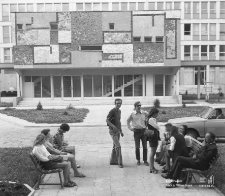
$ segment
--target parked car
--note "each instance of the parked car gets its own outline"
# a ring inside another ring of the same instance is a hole
[[[218,106],[211,106],[206,108],[201,112],[195,116],[191,117],[189,117],[170,119],[168,122],[178,127],[182,125],[187,125],[188,127],[188,134],[195,138],[199,137],[203,138],[207,132],[211,132],[215,133],[215,134],[218,139],[221,138],[225,138],[225,119],[215,119],[216,113],[216,109],[221,109],[223,114],[225,114],[225,105],[221,106],[216,105]]]

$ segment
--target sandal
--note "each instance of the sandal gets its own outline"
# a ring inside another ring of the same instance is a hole
[[[73,181],[69,181],[69,183],[75,185],[73,186],[77,186],[78,185],[74,182]]]
[[[80,173],[77,174],[73,176],[77,177],[82,178],[86,177],[84,174]]]
[[[154,174],[157,174],[158,172],[157,168],[156,170],[155,168],[153,171]]]
[[[71,181],[69,182],[68,183],[63,186],[65,187],[73,187],[78,185],[74,182]]]

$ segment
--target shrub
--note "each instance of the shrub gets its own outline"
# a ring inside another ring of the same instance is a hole
[[[39,100],[39,102],[36,109],[39,110],[43,110],[43,108],[41,102]]]
[[[160,100],[159,99],[155,99],[153,104],[154,104],[155,109],[156,108],[159,108],[160,106]]]
[[[186,108],[186,104],[184,102],[182,105],[183,108]]]
[[[185,95],[188,95],[188,91],[186,89]]]
[[[162,114],[166,114],[166,111],[164,110],[163,109]]]
[[[63,115],[69,115],[69,114],[66,110],[65,112],[64,110]]]
[[[67,110],[74,109],[75,109],[71,103],[66,107]]]

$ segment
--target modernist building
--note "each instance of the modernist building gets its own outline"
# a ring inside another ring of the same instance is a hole
[[[160,96],[169,98],[180,93],[201,93],[205,93],[205,85],[212,85],[214,92],[218,92],[219,85],[225,93],[225,83],[223,75],[225,71],[224,65],[225,51],[225,21],[225,1],[161,1],[132,1],[127,2],[111,1],[100,1],[96,2],[88,0],[84,2],[75,0],[71,1],[61,0],[36,1],[26,0],[15,1],[11,0],[2,0],[0,6],[2,13],[0,17],[0,59],[1,75],[14,72],[17,76],[17,82],[18,96],[25,98],[37,98],[81,100],[100,97],[110,100],[115,97],[132,98],[147,98],[155,96]]]

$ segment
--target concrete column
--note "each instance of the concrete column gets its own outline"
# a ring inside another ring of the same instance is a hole
[[[197,98],[200,99],[200,67],[198,67],[197,78]]]
[[[163,95],[165,98],[165,75],[163,75]]]
[[[154,96],[154,75],[152,74],[146,74],[146,97]]]
[[[19,79],[20,77],[20,86],[21,88],[20,87],[21,93],[21,97],[23,97],[23,86],[24,76],[20,76]]]
[[[20,90],[20,76],[17,72],[16,74],[17,86],[17,97],[20,97],[20,93],[21,95]]]
[[[61,74],[61,96],[62,100],[64,96],[64,92],[63,81],[63,76]]]
[[[146,86],[145,81],[145,74],[143,74],[142,77],[142,90],[143,94],[142,92],[142,97],[145,97],[146,96],[145,91],[145,84]]]
[[[53,75],[50,75],[50,79],[51,93],[51,99],[54,99],[54,86],[53,79]]]
[[[209,100],[209,96],[210,84],[209,85],[210,79],[210,65],[206,65],[206,98],[204,99]]]
[[[176,83],[176,88],[175,95],[179,95],[179,82],[180,84],[179,79],[179,69],[176,74],[176,81],[175,85]]]
[[[84,88],[83,77],[83,73],[81,76],[81,100],[85,99],[84,98]]]

